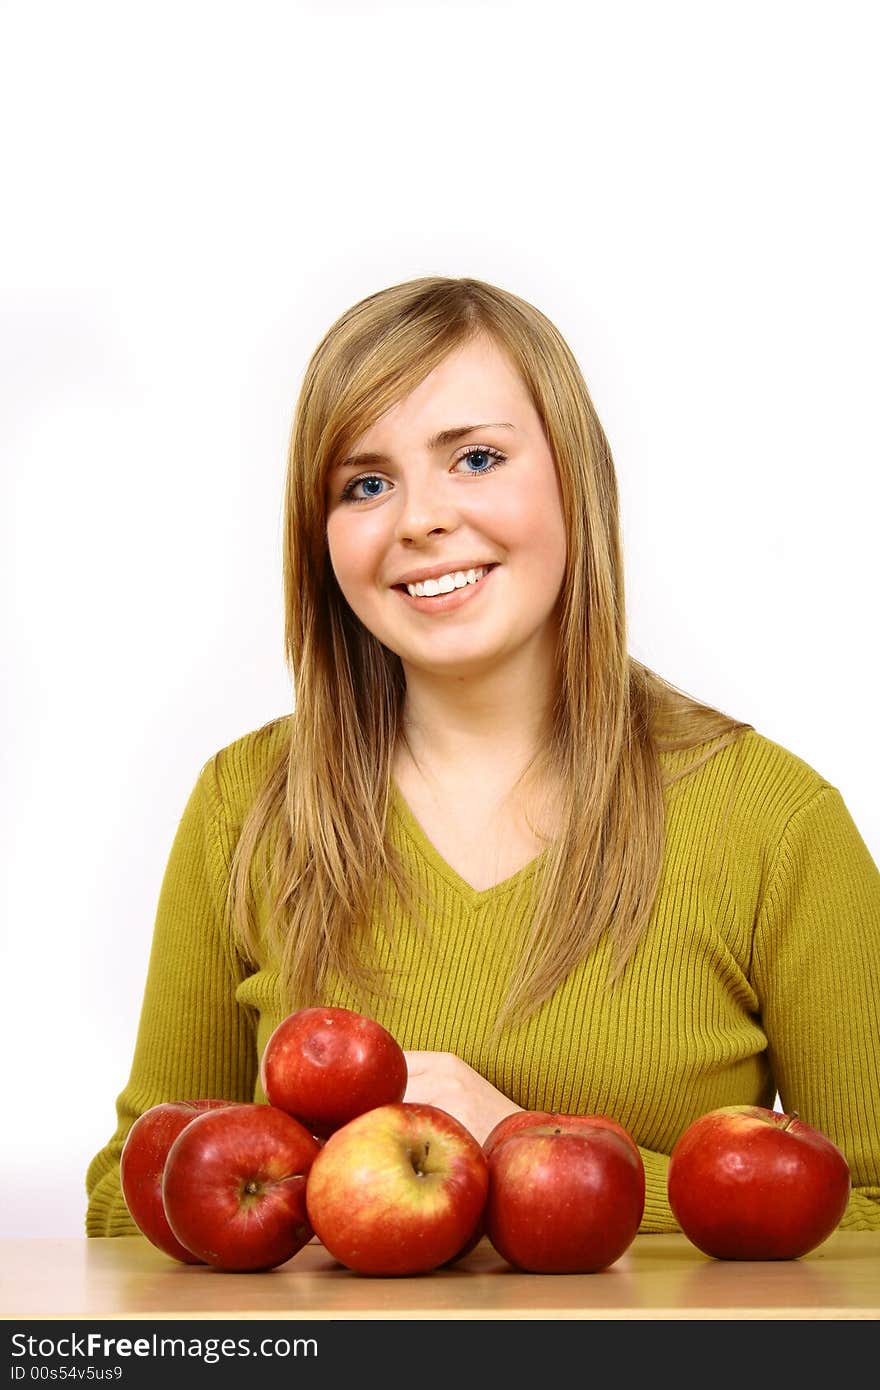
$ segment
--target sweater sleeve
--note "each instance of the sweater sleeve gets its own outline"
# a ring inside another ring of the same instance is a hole
[[[667,1180],[670,1155],[638,1146],[645,1168],[645,1206],[639,1230],[646,1233],[670,1233],[680,1230],[669,1205],[667,1193]]]
[[[825,785],[790,818],[775,854],[756,925],[752,971],[781,1105],[824,1133],[843,1151],[850,1165],[853,1192],[840,1226],[852,1229],[880,1229],[880,874],[837,789]]]
[[[174,838],[159,895],[146,981],[130,1077],[116,1101],[117,1125],[111,1140],[91,1159],[86,1176],[86,1236],[117,1236],[137,1233],[120,1191],[119,1161],[123,1143],[135,1119],[153,1105],[172,1100],[216,1097],[239,1101],[252,1101],[256,1074],[256,1050],[252,1019],[236,1001],[235,992],[244,976],[243,968],[222,934],[222,910],[228,876],[216,825],[221,809],[213,758],[204,766],[186,804]]]

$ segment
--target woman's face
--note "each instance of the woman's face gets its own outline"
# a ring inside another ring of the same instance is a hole
[[[482,336],[446,357],[409,396],[389,410],[353,446],[349,455],[373,455],[335,468],[327,480],[327,537],[331,563],[342,594],[363,625],[407,666],[441,674],[473,674],[530,651],[538,661],[555,652],[557,604],[566,564],[566,539],[561,498],[554,461],[539,418],[518,372],[490,339]],[[411,598],[402,581],[425,572],[443,578],[438,597]],[[466,575],[482,566],[493,566],[476,584],[463,584]]]

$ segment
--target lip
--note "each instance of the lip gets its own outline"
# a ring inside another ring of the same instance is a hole
[[[460,588],[454,589],[447,594],[430,597],[412,597],[406,589],[395,588],[394,592],[417,611],[432,615],[439,616],[456,610],[467,604],[475,601],[479,594],[490,581],[499,565],[494,563],[476,584],[467,584]]]
[[[444,566],[436,566],[431,569],[425,569],[412,572],[408,575],[400,578],[391,587],[409,583],[413,584],[424,582],[429,579],[438,579],[446,574],[454,574],[459,571],[466,573],[471,569],[491,569],[497,562],[482,560],[481,561],[462,563],[448,563]]]

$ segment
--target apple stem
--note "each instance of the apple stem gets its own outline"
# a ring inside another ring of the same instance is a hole
[[[425,1140],[417,1156],[412,1149],[408,1149],[408,1155],[414,1171],[419,1178],[424,1178],[424,1173],[423,1164],[427,1158],[430,1147],[430,1141]]]
[[[782,1131],[788,1130],[793,1121],[799,1119],[799,1112],[793,1111],[791,1114],[786,1116],[785,1122],[781,1127]]]

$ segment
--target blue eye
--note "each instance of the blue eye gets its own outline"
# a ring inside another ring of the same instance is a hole
[[[342,494],[341,499],[348,502],[359,502],[370,500],[374,497],[381,495],[378,491],[369,493],[365,496],[361,497],[357,497],[353,496],[353,490],[355,486],[362,484],[383,483],[383,479],[370,475],[362,479],[350,482]]]
[[[476,476],[486,473],[497,467],[499,462],[504,460],[504,456],[499,451],[487,446],[477,446],[469,449],[458,457],[464,459],[470,458],[476,455],[483,455],[493,460],[488,466],[480,469]]]
[[[490,459],[488,465],[465,475],[471,477],[481,477],[497,468],[507,457],[500,451],[490,446],[470,446],[457,457],[456,462],[481,455]],[[366,474],[348,481],[340,496],[340,502],[362,503],[382,496],[381,491],[370,492],[365,496],[353,496],[354,488],[371,483],[383,483],[385,479],[373,474]]]

